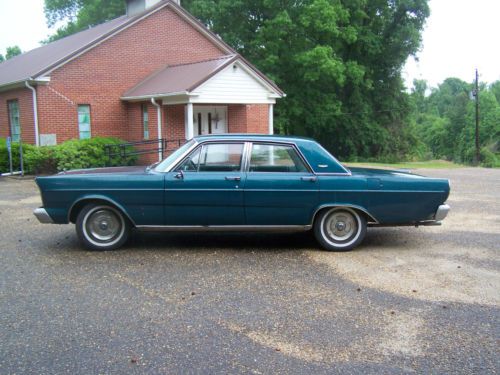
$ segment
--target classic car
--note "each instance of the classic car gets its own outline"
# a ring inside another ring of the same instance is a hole
[[[82,244],[93,250],[106,250],[118,248],[126,242],[132,228],[141,231],[305,231],[312,230],[319,244],[327,250],[344,251],[354,248],[364,239],[368,226],[439,225],[450,209],[446,203],[451,188],[447,179],[427,178],[409,172],[346,167],[314,140],[300,137],[238,134],[197,136],[186,143],[162,161],[147,167],[115,167],[65,171],[56,175],[36,178],[42,197],[43,207],[35,209],[34,214],[42,223],[75,223],[77,235]]]

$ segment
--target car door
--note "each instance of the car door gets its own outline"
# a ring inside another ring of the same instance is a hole
[[[244,201],[243,190],[245,182],[245,175],[242,171],[244,142],[211,142],[200,145],[175,168],[172,172],[168,172],[165,177],[165,225],[244,225]]]
[[[314,175],[293,144],[279,144],[254,142],[249,153],[249,160],[245,188],[245,208],[246,224],[251,225],[309,225],[314,209],[318,206],[319,192],[319,186],[316,175]]]

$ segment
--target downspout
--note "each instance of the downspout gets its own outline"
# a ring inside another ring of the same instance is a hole
[[[32,92],[33,112],[34,116],[35,136],[35,142],[36,146],[40,146],[39,135],[38,113],[37,108],[37,96],[36,89],[28,83],[28,79],[26,82],[25,80],[25,86],[31,90]]]
[[[162,146],[163,148],[162,139],[162,130],[161,109],[161,105],[156,102],[154,96],[152,99],[151,97],[151,102],[157,109],[157,124],[158,130],[157,128],[158,140],[158,160],[161,161],[162,159]]]

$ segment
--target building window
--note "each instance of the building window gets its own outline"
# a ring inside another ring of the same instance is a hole
[[[19,107],[18,100],[9,100],[8,103],[8,109],[10,128],[10,132],[11,138],[13,142],[19,142],[21,135],[21,128],[19,118]]]
[[[143,134],[143,138],[147,140],[148,138],[149,140],[149,122],[148,105],[146,104],[142,104],[142,114]]]
[[[79,135],[80,139],[87,139],[91,138],[91,128],[90,109],[90,105],[78,105],[78,119]]]

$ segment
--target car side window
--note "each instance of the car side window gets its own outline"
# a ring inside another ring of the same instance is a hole
[[[213,144],[205,144],[201,150],[200,161],[198,170],[206,172],[219,172],[240,171],[241,167],[244,143],[215,143]]]
[[[223,172],[240,171],[241,167],[244,143],[215,143],[213,144],[206,144],[196,150],[176,168],[177,171],[181,170],[185,172],[191,171],[194,172]]]
[[[194,172],[198,171],[198,168],[200,157],[202,147],[199,147],[176,168],[176,171],[190,172]]]
[[[296,151],[292,146],[283,145],[263,144],[254,143],[252,148],[249,171],[252,172],[308,172],[308,169],[305,164]]]

